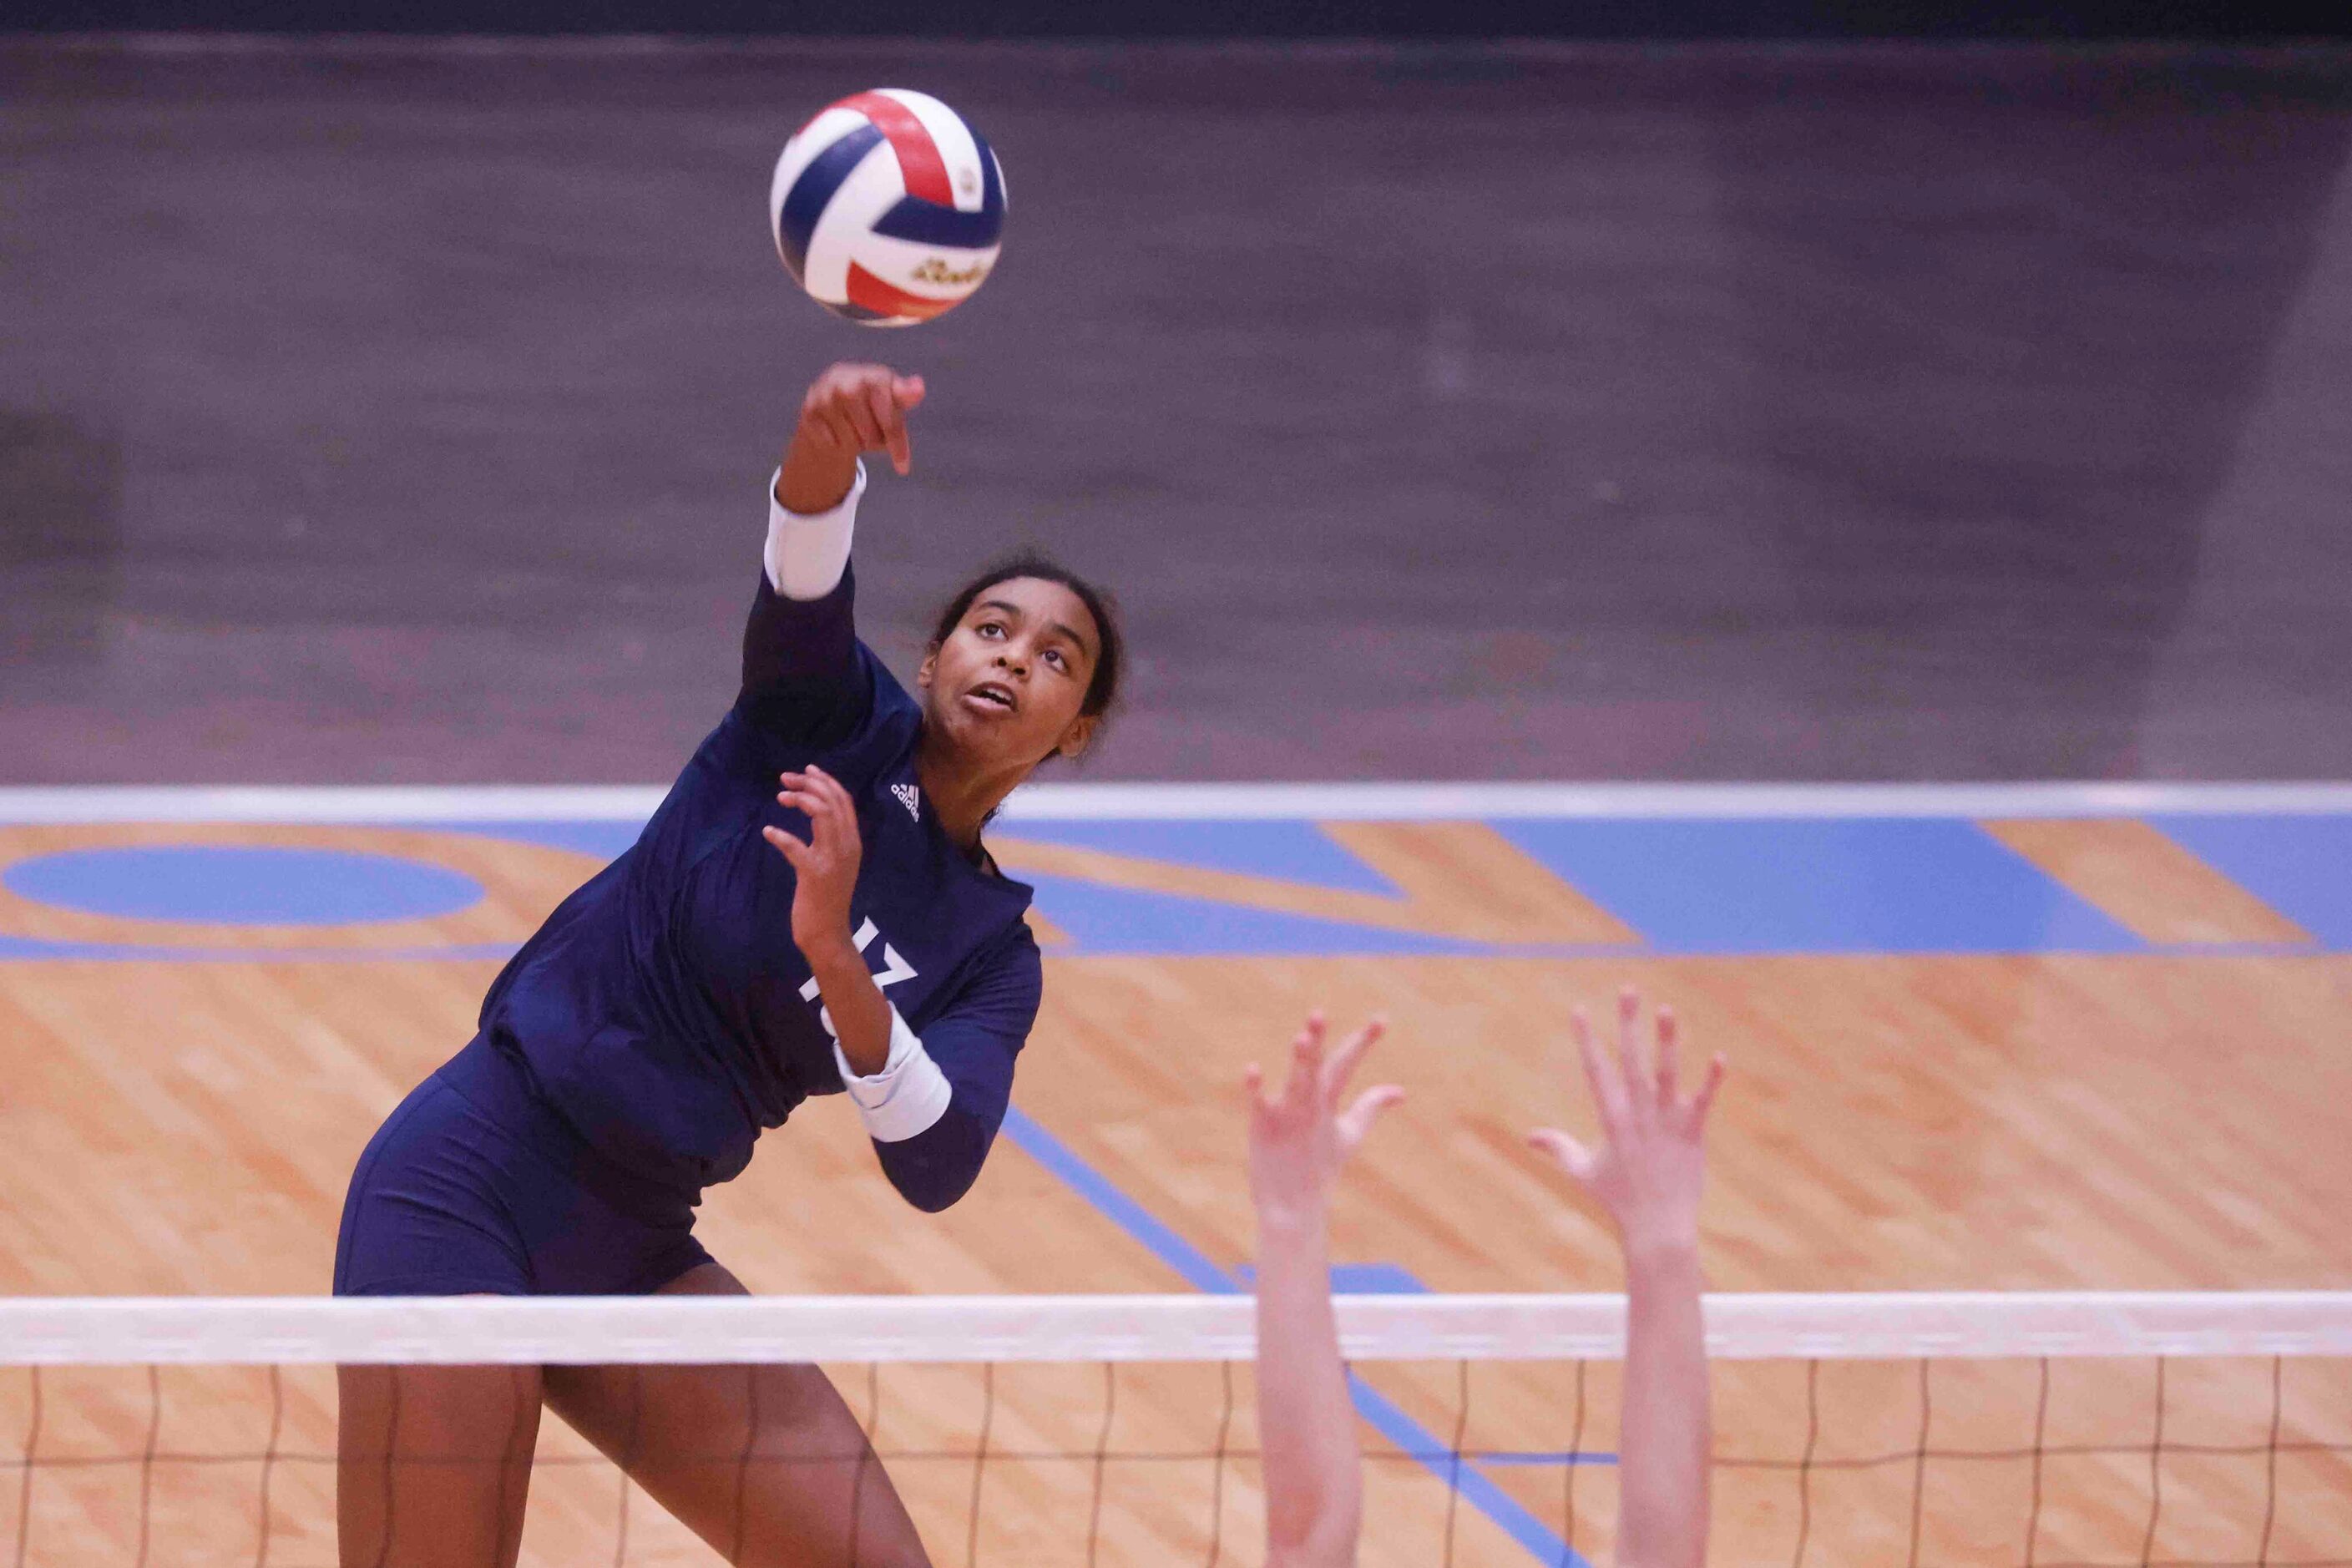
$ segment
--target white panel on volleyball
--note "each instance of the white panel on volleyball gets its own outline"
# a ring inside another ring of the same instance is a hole
[[[967,274],[973,268],[992,269],[1002,247],[994,246],[981,249],[945,247],[879,235],[870,234],[859,237],[857,260],[870,274],[912,295],[950,301],[960,300],[979,286],[980,279],[943,289],[936,279],[918,275],[918,268],[944,261],[955,274]]]
[[[843,136],[869,123],[864,115],[850,110],[830,107],[823,110],[789,142],[778,163],[772,184],[770,212],[777,211],[793,184],[814,158]]]
[[[853,258],[878,276],[883,276],[869,252],[878,242],[870,233],[873,225],[907,195],[898,158],[887,141],[877,142],[837,189],[812,230],[803,275],[804,288],[819,300],[839,302],[846,299],[848,266]]]
[[[885,88],[878,91],[906,106],[922,124],[940,153],[950,181],[955,207],[961,211],[978,211],[982,206],[985,188],[978,145],[964,121],[940,100],[908,89]]]

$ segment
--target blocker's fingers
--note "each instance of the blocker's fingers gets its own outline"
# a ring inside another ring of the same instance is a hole
[[[892,383],[892,395],[900,410],[910,410],[919,405],[927,395],[926,382],[920,375],[896,376]]]
[[[1631,986],[1621,988],[1617,998],[1616,1016],[1618,1057],[1627,1084],[1631,1086],[1644,1083],[1648,1076],[1643,1069],[1638,1035],[1640,1004],[1638,995]]]
[[[1284,1097],[1285,1102],[1301,1102],[1318,1097],[1323,1052],[1320,1028],[1314,1028],[1301,1034],[1293,1043],[1290,1075],[1285,1086]]]
[[[809,853],[809,847],[802,841],[780,828],[771,826],[762,828],[762,837],[774,847],[797,869],[803,866],[804,857]]]
[[[1612,1131],[1622,1122],[1625,1113],[1624,1087],[1603,1053],[1594,1035],[1588,1014],[1580,1006],[1571,1013],[1571,1033],[1588,1085],[1601,1116],[1604,1131]]]
[[[1351,1035],[1332,1053],[1324,1069],[1324,1081],[1328,1097],[1336,1103],[1366,1051],[1384,1035],[1387,1026],[1385,1018],[1374,1018]]]
[[[1677,1053],[1679,1039],[1678,1021],[1670,1008],[1661,1006],[1657,1011],[1655,1024],[1656,1047],[1656,1065],[1654,1092],[1656,1103],[1661,1110],[1671,1110],[1678,1107]]]
[[[1727,1058],[1717,1052],[1710,1060],[1706,1074],[1692,1104],[1690,1113],[1691,1123],[1695,1129],[1703,1129],[1704,1123],[1717,1092],[1727,1072]]]
[[[1337,1118],[1336,1126],[1344,1148],[1351,1149],[1360,1142],[1381,1113],[1401,1102],[1404,1097],[1403,1089],[1394,1085],[1381,1085],[1367,1090]]]
[[[1584,1144],[1566,1132],[1556,1129],[1538,1129],[1528,1133],[1528,1140],[1530,1146],[1546,1154],[1580,1184],[1589,1183],[1596,1165],[1595,1156]]]

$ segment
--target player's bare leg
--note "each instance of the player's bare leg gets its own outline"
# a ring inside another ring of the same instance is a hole
[[[860,1568],[927,1568],[928,1561],[911,1520],[850,1409],[822,1371],[812,1365],[548,1367],[543,1373],[546,1401],[562,1418],[622,1467],[654,1500],[738,1568],[782,1568],[818,1563]],[[749,1294],[729,1270],[712,1262],[666,1286],[664,1294]]]
[[[519,1554],[541,1406],[541,1372],[534,1366],[345,1366],[339,1369],[338,1540],[342,1568],[512,1568]]]

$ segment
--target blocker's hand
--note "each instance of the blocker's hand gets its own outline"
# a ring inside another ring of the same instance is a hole
[[[1602,1125],[1602,1141],[1594,1148],[1557,1129],[1539,1129],[1528,1135],[1531,1145],[1547,1154],[1599,1202],[1615,1225],[1628,1256],[1661,1249],[1695,1247],[1704,1170],[1703,1134],[1709,1111],[1727,1068],[1721,1054],[1714,1056],[1696,1093],[1685,1099],[1678,1083],[1679,1024],[1671,1010],[1662,1007],[1655,1014],[1655,1063],[1645,1056],[1640,1037],[1641,998],[1629,987],[1618,997],[1615,1053],[1604,1052],[1582,1007],[1571,1013],[1571,1035]]]
[[[799,419],[785,455],[777,497],[789,510],[803,513],[823,512],[839,502],[850,487],[859,454],[887,451],[896,472],[903,476],[911,470],[911,448],[907,416],[922,403],[927,390],[921,376],[902,375],[885,365],[845,363],[831,365],[818,376],[804,397]]]
[[[796,946],[814,963],[830,948],[851,942],[850,909],[862,859],[862,847],[855,803],[845,786],[814,764],[805,773],[782,773],[778,802],[804,814],[812,828],[806,842],[773,825],[762,828],[763,837],[794,868],[796,880],[791,927]]]
[[[1279,1093],[1267,1095],[1261,1068],[1252,1063],[1244,1073],[1250,1105],[1249,1184],[1262,1224],[1319,1220],[1328,1202],[1329,1189],[1343,1161],[1362,1141],[1379,1114],[1402,1100],[1402,1089],[1388,1084],[1368,1089],[1342,1109],[1349,1084],[1362,1056],[1385,1032],[1385,1021],[1374,1019],[1325,1057],[1326,1020],[1319,1010],[1311,1015],[1292,1044],[1289,1073]]]

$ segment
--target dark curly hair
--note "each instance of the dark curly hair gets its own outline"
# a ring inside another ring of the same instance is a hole
[[[994,561],[966,583],[938,616],[927,645],[934,652],[945,643],[982,593],[1001,584],[1024,577],[1062,584],[1081,601],[1095,623],[1099,645],[1080,712],[1087,717],[1100,717],[1115,706],[1124,672],[1126,648],[1116,599],[1107,591],[1035,550],[1024,550]]]

